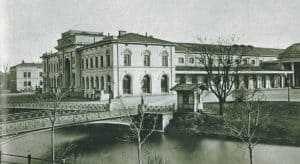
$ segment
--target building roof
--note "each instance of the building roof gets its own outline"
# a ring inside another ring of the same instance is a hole
[[[11,68],[20,67],[37,67],[42,68],[42,64],[40,63],[33,63],[35,62],[29,63],[25,63],[24,61],[21,63],[16,65],[11,67]]]
[[[220,47],[227,47],[224,45],[204,44],[192,43],[176,43],[175,46],[175,51],[178,52],[198,53],[205,52],[208,50],[213,52],[214,51],[218,52]],[[281,53],[285,50],[281,49],[267,48],[265,48],[249,46],[241,45],[232,45],[235,46],[241,49],[241,50],[247,48],[247,51],[242,55],[247,56],[271,56],[278,57],[280,53]],[[241,55],[240,53],[236,53],[236,55]]]
[[[133,33],[126,33],[128,34],[124,34],[117,37],[117,40],[121,42],[135,42],[144,43],[161,44],[172,44],[174,43],[164,40],[163,40],[149,36]]]
[[[178,91],[193,91],[198,88],[202,88],[200,89],[205,90],[206,88],[204,85],[200,84],[179,84],[175,85],[172,89],[171,87],[171,90]]]
[[[283,59],[281,58],[300,58],[300,43],[295,43],[297,44],[294,44],[290,46],[286,49],[285,50],[285,51],[280,54],[279,57],[279,58]]]
[[[88,31],[74,30],[70,30],[68,31],[67,31],[63,33],[62,32],[62,36],[69,35],[86,35],[99,36],[103,36],[103,32],[96,32]]]

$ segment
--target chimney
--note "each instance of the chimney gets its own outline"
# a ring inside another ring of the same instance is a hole
[[[146,38],[148,35],[147,31],[145,34]]]
[[[23,59],[22,62],[23,65],[25,63]]]
[[[127,34],[127,31],[121,30],[119,32],[119,36],[121,36]]]

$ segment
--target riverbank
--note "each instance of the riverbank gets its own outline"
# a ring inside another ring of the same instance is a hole
[[[298,102],[264,102],[262,110],[268,110],[269,113],[271,113],[267,124],[266,120],[261,120],[261,123],[258,129],[256,137],[260,139],[259,143],[275,144],[296,146],[300,146],[300,103]],[[208,103],[204,105],[204,109],[210,114],[190,113],[176,113],[170,123],[165,130],[168,135],[178,135],[199,136],[220,137],[225,139],[234,140],[238,140],[230,134],[228,129],[225,125],[224,121],[224,117],[218,115],[218,103]],[[229,108],[233,104],[227,103],[225,108]]]

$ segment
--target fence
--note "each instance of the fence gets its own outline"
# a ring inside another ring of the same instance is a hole
[[[14,154],[4,153],[0,151],[0,163],[4,162],[11,163],[15,163],[12,161],[16,161],[14,160],[8,161],[4,158],[3,158],[4,156],[16,158],[26,161],[27,161],[27,164],[32,164],[33,161],[39,162],[45,164],[43,163],[53,164],[51,163],[58,164],[65,164],[66,162],[66,160],[65,159],[57,160],[53,162],[52,160],[39,158],[34,157],[33,158],[30,154],[26,156],[22,155],[18,155]],[[23,161],[22,163],[24,163]]]

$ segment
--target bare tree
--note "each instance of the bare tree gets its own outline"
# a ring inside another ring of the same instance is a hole
[[[42,107],[47,103],[49,103],[50,107],[45,110],[48,117],[50,121],[51,125],[51,135],[52,159],[52,163],[55,163],[55,133],[54,129],[56,120],[57,120],[57,115],[58,117],[60,113],[61,115],[62,110],[60,108],[60,104],[63,97],[67,94],[68,90],[61,92],[63,91],[55,92],[50,91],[49,94],[43,96],[41,95],[37,100],[40,106]]]
[[[235,43],[238,39],[234,35],[228,39],[220,37],[215,44],[208,44],[203,42],[207,42],[207,39],[203,39],[199,38],[200,43],[203,43],[198,46],[196,50],[200,53],[200,59],[199,61],[202,66],[201,68],[205,70],[207,74],[206,82],[209,89],[219,100],[219,111],[220,115],[224,115],[224,105],[228,96],[230,95],[233,90],[234,84],[238,78],[240,73],[241,63],[242,58],[246,52],[252,49],[252,46],[236,45]]]
[[[231,111],[226,114],[224,121],[225,119],[225,126],[228,128],[231,135],[241,140],[241,141],[248,150],[250,163],[251,164],[253,163],[253,149],[257,144],[259,141],[257,134],[258,129],[262,120],[267,120],[267,119],[263,117],[269,117],[269,115],[261,115],[262,103],[262,101],[263,95],[258,92],[259,91],[254,91],[252,92],[244,90],[240,90],[239,92],[247,92],[248,94],[243,93],[238,95],[247,95],[246,98],[240,99],[234,103],[233,107],[229,110]]]
[[[9,87],[9,68],[8,64],[4,64],[2,65],[3,73],[0,78],[0,87],[1,87],[0,89],[8,89]]]
[[[138,164],[142,164],[142,146],[155,130],[155,129],[157,122],[157,115],[153,116],[154,115],[147,115],[144,108],[143,97],[141,99],[141,103],[138,107],[138,111],[137,114],[130,111],[128,113],[127,117],[129,120],[129,124],[130,134],[125,135],[124,138],[125,141],[136,141],[137,145],[138,155]],[[121,104],[125,109],[125,106],[121,99],[120,97]]]

